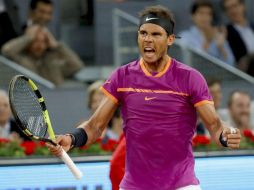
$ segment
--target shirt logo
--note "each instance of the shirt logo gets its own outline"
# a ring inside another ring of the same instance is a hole
[[[147,101],[152,100],[157,98],[155,97],[149,97],[145,96],[145,101]]]
[[[148,18],[148,17],[144,20],[147,22],[151,20],[158,19],[160,18]]]

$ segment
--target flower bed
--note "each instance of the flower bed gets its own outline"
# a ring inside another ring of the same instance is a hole
[[[0,137],[0,157],[17,157],[38,156],[51,156],[51,154],[45,144],[45,142],[27,141],[20,143],[14,141],[10,141],[6,139],[1,139]],[[119,142],[110,139],[105,142],[102,142],[99,138],[95,143],[89,146],[85,146],[71,150],[69,153],[70,154],[75,156],[87,154],[92,155],[102,155],[111,154],[115,149],[118,143]]]
[[[16,157],[39,156],[51,156],[49,151],[44,142],[27,141],[20,143],[0,138],[0,157]],[[119,142],[109,139],[105,143],[99,138],[95,143],[89,146],[85,146],[71,150],[69,154],[74,156],[87,155],[102,155],[111,154],[115,149],[118,143]],[[197,135],[193,137],[192,143],[194,151],[207,151],[224,150],[228,149],[218,147],[209,137],[202,135]],[[244,130],[241,142],[240,149],[254,149],[254,133],[250,130]]]
[[[193,145],[193,146],[194,151],[206,151],[223,150],[227,150],[224,148],[218,147],[215,143],[211,141],[210,137],[208,137],[204,135],[198,135],[194,136],[194,137],[192,141]],[[254,147],[254,133],[250,130],[244,130],[243,133],[240,146],[240,149],[253,149]]]

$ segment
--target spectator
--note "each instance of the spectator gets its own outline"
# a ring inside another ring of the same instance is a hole
[[[194,24],[189,30],[181,32],[180,35],[183,38],[179,41],[189,46],[203,51],[223,61],[232,66],[234,65],[234,58],[230,48],[226,40],[226,29],[222,27],[216,27],[212,25],[214,16],[214,10],[213,6],[211,2],[207,0],[198,0],[193,3],[191,10],[192,19]]]
[[[19,141],[22,140],[31,140],[24,135],[23,134],[16,125],[16,123],[12,120],[11,119],[11,112],[9,103],[9,99],[7,93],[3,90],[0,89],[0,138],[4,138],[6,139]]]
[[[27,28],[25,34],[6,43],[2,48],[2,54],[12,60],[36,73],[58,85],[62,84],[66,78],[68,78],[72,76],[83,67],[83,63],[77,55],[62,43],[57,41],[49,31],[44,27],[36,25]]]
[[[245,56],[242,58],[241,59],[238,65],[238,68],[243,71],[252,76],[254,76],[254,53],[250,54],[249,54]]]
[[[1,49],[2,45],[11,39],[17,37],[17,35],[21,33],[21,26],[18,14],[18,9],[16,4],[15,1],[11,0],[0,0],[0,47]]]
[[[210,79],[207,81],[210,93],[212,95],[214,103],[215,109],[218,110],[220,108],[221,104],[222,97],[221,86],[221,82],[217,79]]]
[[[228,122],[233,126],[238,128],[241,132],[246,129],[252,129],[250,122],[251,106],[251,96],[246,92],[238,90],[237,90],[233,92],[232,92],[229,98],[228,104],[229,116],[230,117]]]
[[[236,61],[239,62],[241,58],[242,58],[248,54],[254,53],[254,24],[249,22],[246,17],[246,13],[245,12],[246,10],[245,5],[243,0],[222,0],[221,2],[224,10],[229,20],[229,24],[227,26],[227,39],[234,55]]]
[[[214,78],[212,79],[207,80],[207,84],[208,84],[209,91],[212,97],[214,102],[214,106],[217,112],[220,116],[220,117],[225,118],[224,113],[219,109],[221,104],[222,97],[221,86],[221,82],[217,79]],[[197,130],[196,128],[197,134],[205,135],[209,135],[209,133],[207,129],[206,129],[204,125],[199,118],[197,125]]]
[[[103,93],[101,92],[100,88],[104,83],[104,81],[102,80],[97,80],[88,87],[88,107],[91,111],[91,114],[93,114],[96,110],[98,108],[99,104],[103,97]]]
[[[30,4],[29,17],[27,22],[25,26],[24,25],[24,29],[28,26],[30,26],[34,24],[38,24],[44,26],[48,25],[48,23],[52,20],[53,12],[53,2],[50,0],[31,0]]]
[[[120,109],[118,108],[115,112],[113,116],[108,125],[108,127],[106,131],[106,133],[104,137],[104,139],[111,139],[117,141],[119,141],[120,136],[122,133],[122,119],[120,113]]]
[[[104,145],[110,139],[116,141],[118,141],[121,133],[122,133],[122,120],[120,114],[120,110],[118,109],[114,114],[114,115],[110,121],[107,128],[104,131],[101,136],[102,142]],[[91,111],[91,114],[93,114],[96,110],[98,108],[99,104],[104,96],[104,95],[100,89],[100,88],[104,83],[104,81],[102,80],[98,80],[91,84],[88,88],[88,106]]]

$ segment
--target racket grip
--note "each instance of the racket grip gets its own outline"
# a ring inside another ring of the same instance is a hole
[[[60,158],[68,167],[72,173],[75,177],[75,178],[79,180],[80,179],[81,179],[83,175],[82,173],[77,167],[67,153],[62,149],[62,156],[61,154]]]

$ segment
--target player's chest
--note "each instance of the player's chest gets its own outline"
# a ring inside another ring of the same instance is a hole
[[[178,85],[167,83],[153,82],[153,81],[149,84],[144,84],[148,81],[143,81],[143,83],[128,85],[121,87],[117,89],[121,96],[122,102],[127,108],[144,110],[145,109],[155,109],[163,111],[173,111],[189,105],[190,99],[190,95],[183,89]]]

